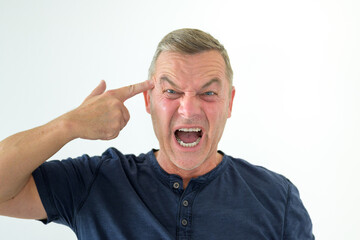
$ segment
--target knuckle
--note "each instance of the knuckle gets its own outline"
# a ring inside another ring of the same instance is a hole
[[[108,131],[105,133],[105,138],[107,139],[111,139],[115,138],[118,134],[118,131],[117,131],[113,129]]]
[[[105,135],[105,139],[108,140],[110,140],[114,138],[112,136],[114,135],[109,133]]]
[[[124,118],[118,118],[117,120],[116,118],[116,122],[115,120],[112,126],[113,132],[117,132],[121,130],[123,125],[122,123],[122,119]]]
[[[113,117],[115,121],[116,122],[123,117],[123,115],[121,111],[119,110],[115,111],[113,111]]]
[[[124,116],[126,122],[128,122],[130,120],[130,116],[127,112]]]
[[[113,96],[114,93],[113,90],[109,90],[105,92],[104,95],[107,96]]]
[[[113,89],[111,90],[109,90],[104,93],[105,96],[111,99],[117,99],[117,94],[115,90]]]
[[[133,85],[129,85],[128,88],[129,94],[132,95],[133,94],[135,90],[135,86],[132,84]]]
[[[113,105],[117,107],[117,108],[121,108],[123,105],[123,104],[119,99],[115,98],[113,98]]]
[[[121,108],[122,104],[119,100],[115,98],[112,98],[108,100],[107,105],[111,108],[117,109]]]

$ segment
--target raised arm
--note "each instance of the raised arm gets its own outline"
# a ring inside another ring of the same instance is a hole
[[[3,215],[22,218],[41,219],[46,218],[46,214],[41,202],[32,176],[32,172],[64,146],[68,142],[76,138],[109,140],[117,137],[122,128],[126,125],[130,117],[127,109],[124,105],[124,101],[137,94],[152,88],[153,86],[152,82],[148,81],[117,89],[111,90],[105,92],[106,85],[103,80],[84,101],[79,107],[42,126],[13,135],[0,142],[0,215]]]

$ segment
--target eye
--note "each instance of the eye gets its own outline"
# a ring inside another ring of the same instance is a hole
[[[208,92],[202,93],[206,96],[211,96],[216,95],[215,92],[211,91],[206,91]]]
[[[171,89],[167,89],[163,91],[164,95],[168,98],[171,99],[175,99],[179,97],[180,95],[181,94]]]
[[[167,89],[163,92],[165,92],[169,94],[175,94],[177,93],[173,90],[171,89]]]
[[[216,99],[217,93],[213,91],[205,91],[207,92],[202,92],[204,93],[200,94],[200,97],[204,100],[209,102],[216,101]]]

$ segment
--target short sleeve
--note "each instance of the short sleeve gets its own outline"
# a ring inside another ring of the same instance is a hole
[[[46,211],[48,218],[47,220],[42,220],[45,224],[53,221],[74,228],[74,217],[86,198],[89,190],[96,176],[99,167],[101,163],[101,157],[94,157],[90,158],[87,154],[75,159],[69,159],[61,161],[55,160],[46,162],[43,164],[33,172],[33,176],[43,205]]]
[[[289,186],[287,203],[285,216],[284,231],[284,240],[311,240],[315,239],[312,230],[312,223],[310,217],[301,200],[299,194],[298,189],[289,181]]]

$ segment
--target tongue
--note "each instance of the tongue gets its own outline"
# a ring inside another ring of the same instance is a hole
[[[196,141],[200,136],[198,132],[190,132],[176,131],[176,134],[177,138],[178,138],[185,143],[192,143]]]

